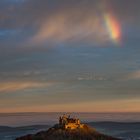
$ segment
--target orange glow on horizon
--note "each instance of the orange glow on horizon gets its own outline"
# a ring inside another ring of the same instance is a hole
[[[126,100],[121,100],[103,101],[85,102],[75,103],[71,104],[71,103],[64,104],[60,104],[40,105],[36,105],[18,106],[9,108],[0,108],[0,113],[6,113],[29,112],[100,112],[108,112],[112,113],[123,112],[140,112],[140,103],[138,99],[130,99]]]

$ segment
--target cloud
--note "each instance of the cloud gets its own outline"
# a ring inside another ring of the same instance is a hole
[[[0,85],[0,93],[11,92],[22,90],[27,89],[33,88],[31,89],[35,88],[38,88],[47,87],[52,85],[52,83],[45,83],[30,81],[25,81],[21,82],[17,81],[15,82],[1,82]]]
[[[98,1],[96,0],[92,1],[90,0],[86,1],[84,0],[75,2],[74,0],[67,2],[63,0],[59,0],[59,3],[54,0],[51,4],[50,0],[46,5],[49,5],[53,6],[51,8],[48,6],[46,12],[47,14],[42,13],[43,15],[44,16],[40,16],[41,22],[36,21],[38,24],[37,29],[34,34],[31,38],[31,42],[33,42],[33,44],[48,43],[58,44],[59,43],[69,43],[74,42],[90,44],[102,44],[107,42],[110,41],[110,37],[104,23],[104,14],[109,13],[115,17],[119,18],[118,19],[118,24],[125,23],[129,23],[131,24],[140,19],[134,16],[129,16],[132,15],[137,15],[135,10],[130,14],[128,16],[129,9],[136,7],[136,3],[128,2],[128,7],[127,9],[122,6],[122,2],[118,1],[119,2],[111,1]],[[126,2],[127,1],[124,2],[124,6]],[[126,12],[122,12],[124,11],[124,8]]]
[[[134,23],[139,25],[139,0],[134,0],[133,2],[130,0],[124,0],[123,2],[120,0],[114,1],[116,0],[107,0],[109,1],[101,0],[76,0],[78,1],[72,0],[71,1],[65,0],[46,0],[48,1],[40,0],[41,1],[35,0],[23,0],[20,3],[15,1],[9,2],[9,0],[2,0],[0,3],[1,7],[0,20],[0,29],[7,30],[11,30],[17,33],[15,39],[15,41],[12,36],[13,44],[17,41],[16,37],[19,37],[20,42],[26,44],[26,40],[30,42],[31,41],[34,45],[46,42],[52,43],[64,43],[75,42],[95,43],[104,42],[108,41],[109,37],[105,28],[104,27],[103,15],[107,12],[111,13],[118,18],[121,23],[126,23],[130,24]],[[127,3],[127,9],[125,6]],[[20,37],[22,38],[20,41]]]
[[[73,9],[70,13],[70,11],[67,11],[65,14],[65,11],[57,13],[50,18],[45,20],[40,26],[39,29],[32,39],[32,42],[36,43],[47,42],[53,42],[57,43],[68,42],[83,42],[83,40],[87,43],[102,42],[106,41],[108,38],[106,30],[102,24],[101,17],[96,17],[94,12],[92,15],[88,16],[84,12],[82,16],[80,12],[77,13],[77,9]]]
[[[140,80],[140,70],[136,71],[135,71],[126,75],[124,78],[126,80]]]
[[[88,73],[90,74],[86,74],[84,75],[78,76],[77,80],[82,81],[105,81],[108,79],[106,77],[101,75],[92,74]]]

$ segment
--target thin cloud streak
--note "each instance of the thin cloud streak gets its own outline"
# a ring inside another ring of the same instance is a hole
[[[122,80],[140,80],[140,70],[136,70],[138,71],[130,72],[132,73],[127,74],[121,78],[119,79]]]
[[[52,85],[52,83],[44,83],[31,81],[27,81],[21,82],[18,81],[14,82],[8,82],[0,83],[0,93],[11,92],[20,91],[21,90],[35,88],[40,88],[47,87]]]

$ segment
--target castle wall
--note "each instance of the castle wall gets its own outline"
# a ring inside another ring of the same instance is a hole
[[[65,129],[72,129],[83,128],[83,125],[81,124],[77,125],[79,124],[70,123],[65,125]]]

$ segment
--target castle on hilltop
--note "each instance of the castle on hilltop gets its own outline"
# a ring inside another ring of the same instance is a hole
[[[83,128],[83,124],[81,124],[79,119],[71,118],[70,115],[68,116],[64,114],[64,115],[59,117],[59,126],[63,127],[65,129],[72,129]]]

